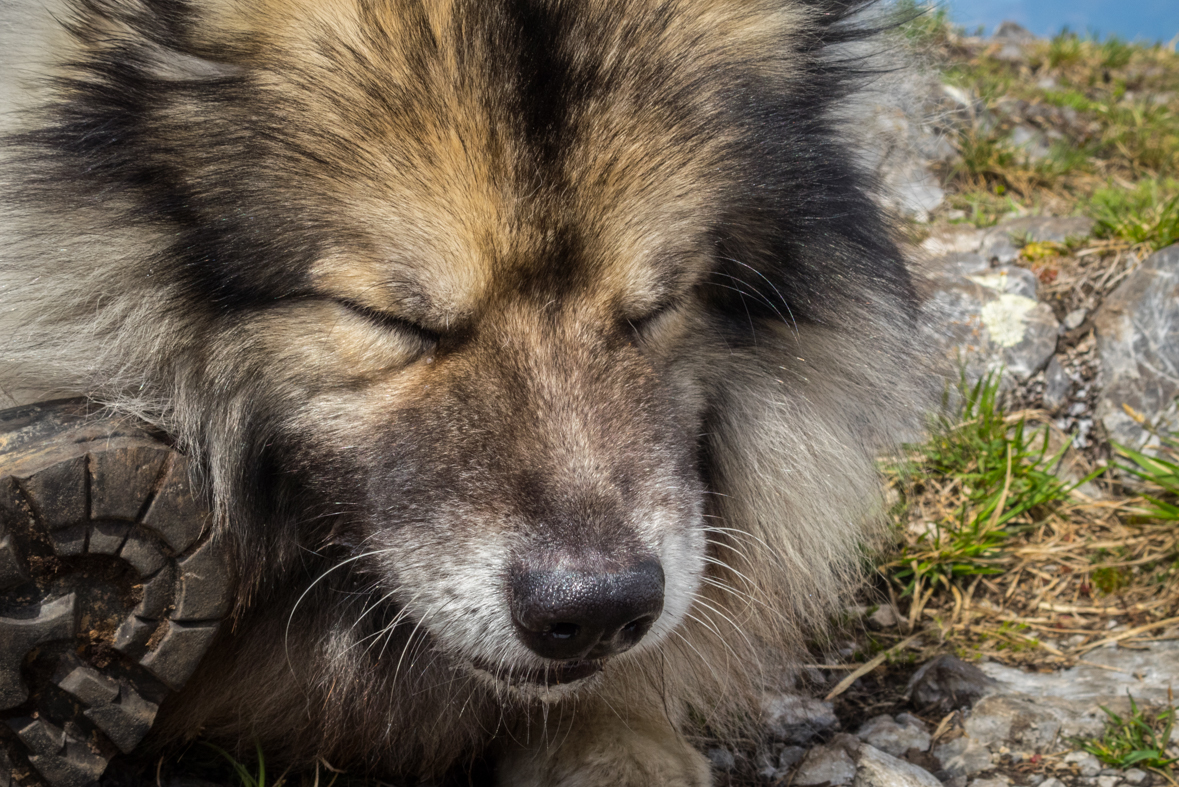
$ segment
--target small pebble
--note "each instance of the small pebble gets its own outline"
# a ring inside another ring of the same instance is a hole
[[[1074,330],[1082,325],[1087,315],[1087,309],[1083,308],[1079,308],[1069,312],[1064,318],[1063,325],[1068,330]]]
[[[1102,768],[1100,761],[1093,755],[1087,752],[1081,751],[1076,751],[1068,753],[1064,758],[1064,763],[1077,765],[1082,777],[1095,777],[1101,772]]]
[[[736,763],[735,755],[732,751],[722,748],[712,748],[707,751],[706,755],[715,769],[726,773],[734,770]]]
[[[802,760],[805,755],[807,750],[800,746],[785,746],[780,753],[778,759],[778,769],[781,770],[789,769]]]
[[[1140,769],[1134,768],[1124,771],[1123,776],[1124,780],[1134,785],[1139,785],[1145,780],[1148,774]]]

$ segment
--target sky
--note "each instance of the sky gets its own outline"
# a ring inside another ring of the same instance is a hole
[[[1096,32],[1103,37],[1114,34],[1124,39],[1169,42],[1179,36],[1179,0],[941,0],[949,8],[951,19],[971,32],[980,25],[984,26],[988,35],[1001,20],[1012,19],[1038,35],[1046,37],[1059,32],[1064,25],[1079,33]]]

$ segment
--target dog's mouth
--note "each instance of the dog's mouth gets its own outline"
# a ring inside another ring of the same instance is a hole
[[[491,664],[480,659],[476,659],[471,662],[475,669],[488,673],[495,678],[512,685],[525,686],[551,687],[576,683],[587,679],[602,671],[606,659],[578,660],[555,662],[545,667],[526,670],[511,669]]]

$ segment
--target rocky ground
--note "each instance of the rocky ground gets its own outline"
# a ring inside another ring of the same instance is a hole
[[[1179,526],[1142,515],[1140,487],[1112,447],[1119,445],[1151,454],[1179,423],[1179,197],[1170,197],[1179,160],[1179,61],[1162,49],[1060,37],[1048,43],[1007,22],[988,40],[954,31],[941,17],[918,22],[919,47],[938,51],[928,72],[870,113],[866,160],[883,181],[882,199],[910,221],[914,264],[928,317],[924,338],[935,356],[973,382],[995,373],[1011,420],[1042,430],[1054,460],[1042,468],[1075,487],[1052,512],[1031,512],[986,554],[988,571],[907,585],[889,574],[910,555],[932,555],[930,524],[964,499],[950,484],[898,482],[898,560],[881,559],[881,578],[848,615],[850,622],[799,677],[794,691],[766,697],[766,738],[743,746],[713,745],[708,752],[722,784],[864,787],[1141,786],[1177,784],[1166,759],[1179,756],[1172,684],[1179,679]],[[1146,194],[1132,208],[1107,189]]]

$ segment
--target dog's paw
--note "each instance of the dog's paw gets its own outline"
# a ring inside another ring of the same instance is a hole
[[[572,729],[551,732],[554,740],[545,739],[530,746],[515,746],[502,752],[497,764],[497,787],[709,787],[713,785],[708,760],[665,721],[628,719],[624,722],[615,716],[588,715],[575,720]]]

